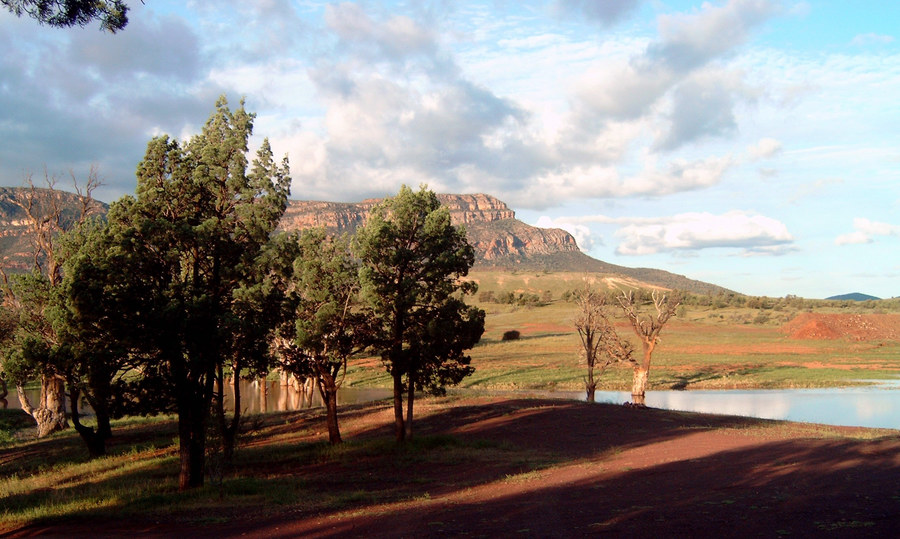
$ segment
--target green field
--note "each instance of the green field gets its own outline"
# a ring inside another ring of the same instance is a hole
[[[900,377],[900,342],[882,339],[860,341],[844,338],[824,340],[791,338],[781,327],[798,315],[808,312],[835,314],[879,314],[900,312],[900,301],[854,302],[735,296],[737,297],[691,297],[661,334],[661,341],[654,354],[650,378],[650,389],[715,389],[823,387],[858,384],[862,381]],[[480,343],[470,352],[476,372],[461,383],[460,388],[507,389],[581,390],[586,367],[579,354],[580,342],[574,328],[575,304],[563,298],[589,280],[596,289],[608,286],[600,277],[573,273],[513,272],[474,272],[471,277],[479,283],[479,292],[469,301],[487,311],[486,328]],[[348,385],[360,387],[390,387],[390,381],[379,361],[365,360],[351,364]],[[630,389],[631,370],[626,364],[607,369],[600,381],[600,389],[621,390]],[[510,295],[543,298],[548,301],[522,305],[496,303],[497,298]],[[623,317],[619,322],[618,333],[631,339],[639,352],[638,342]],[[520,340],[502,341],[504,331],[519,330]]]

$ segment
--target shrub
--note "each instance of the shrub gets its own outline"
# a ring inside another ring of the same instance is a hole
[[[503,333],[502,337],[502,341],[519,340],[521,335],[519,331],[515,330],[510,330]]]
[[[478,296],[478,300],[483,303],[491,302],[495,302],[494,292],[489,290],[485,291],[481,291]]]

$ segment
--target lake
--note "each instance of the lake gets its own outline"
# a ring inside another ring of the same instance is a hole
[[[900,429],[900,381],[867,386],[819,389],[729,390],[647,391],[646,406],[664,409],[827,424],[832,425]],[[277,381],[269,381],[264,392],[259,382],[246,382],[242,384],[242,407],[248,414],[263,411],[289,411],[321,406],[321,398],[312,387],[284,386]],[[503,396],[512,398],[533,397],[585,400],[584,391],[495,391],[468,389],[449,390],[454,394]],[[348,387],[341,390],[338,396],[339,404],[351,404],[391,398],[390,389]],[[597,391],[596,402],[623,403],[630,400],[630,393],[617,391]],[[9,408],[19,408],[18,399],[13,391],[8,397]],[[39,393],[36,389],[30,396],[35,402]]]

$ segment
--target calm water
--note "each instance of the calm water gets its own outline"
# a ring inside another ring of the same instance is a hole
[[[647,391],[646,404],[651,407],[674,410],[722,414],[838,425],[900,429],[900,382],[875,386],[821,389],[686,391]],[[248,412],[298,410],[322,405],[318,392],[309,387],[283,386],[277,381],[269,381],[264,392],[258,382],[247,382],[242,385],[242,408]],[[548,391],[484,391],[460,389],[454,393],[465,394],[479,394],[514,397],[536,397],[585,400],[584,392]],[[392,392],[387,389],[344,388],[339,393],[339,404],[351,404],[389,398]],[[595,398],[599,402],[622,403],[630,400],[629,392],[598,391]],[[8,397],[9,408],[19,408],[19,401],[12,392]],[[30,397],[36,401],[37,391]]]

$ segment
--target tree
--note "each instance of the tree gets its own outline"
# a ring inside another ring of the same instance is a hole
[[[619,295],[617,299],[624,313],[642,344],[643,353],[641,361],[636,363],[633,370],[632,399],[635,404],[643,405],[645,401],[645,393],[648,380],[652,354],[659,341],[659,335],[666,323],[676,312],[680,299],[655,291],[650,295],[657,314],[641,313],[638,308],[633,290]]]
[[[30,273],[10,276],[0,267],[5,302],[15,321],[13,331],[0,351],[0,359],[4,376],[17,385],[17,393],[23,410],[36,420],[39,437],[67,428],[65,397],[65,374],[69,358],[64,344],[53,319],[63,278],[62,266],[64,259],[58,244],[59,235],[65,230],[84,222],[99,209],[92,197],[92,191],[101,184],[96,170],[93,166],[83,187],[73,178],[76,195],[56,189],[57,178],[45,173],[46,188],[38,189],[30,176],[26,178],[26,188],[12,201],[19,209],[28,228],[27,233],[31,244],[32,268]],[[36,378],[40,380],[41,390],[37,406],[32,405],[24,390],[25,383]]]
[[[51,322],[60,340],[59,349],[66,361],[60,361],[69,396],[72,422],[93,457],[105,454],[105,443],[112,435],[110,420],[127,412],[143,412],[129,388],[137,365],[132,362],[133,354],[127,340],[119,338],[126,330],[124,324],[131,323],[127,314],[134,306],[119,292],[129,287],[132,276],[117,271],[119,260],[111,246],[113,239],[109,226],[101,220],[90,220],[63,234],[60,239],[60,246],[64,255],[63,278],[59,293],[54,296],[54,307],[51,312]],[[83,423],[79,409],[82,399],[92,408],[96,427]]]
[[[268,141],[264,140],[249,172],[247,155],[254,115],[245,111],[243,104],[232,112],[222,96],[201,132],[183,145],[165,135],[151,140],[137,171],[136,198],[125,197],[112,206],[107,217],[117,236],[113,247],[119,255],[119,270],[132,277],[130,288],[121,292],[132,302],[130,330],[122,335],[138,352],[144,394],[161,393],[178,415],[180,467],[179,485],[182,490],[203,485],[206,433],[217,379],[222,380],[222,368],[248,350],[260,350],[273,329],[265,316],[248,323],[248,308],[255,309],[243,294],[261,284],[265,276],[258,264],[286,207],[290,181],[287,159],[275,164]]]
[[[293,264],[298,250],[295,238],[289,235],[274,236],[264,246],[256,260],[249,268],[249,272],[233,293],[231,331],[234,341],[225,362],[218,364],[216,373],[215,412],[222,444],[224,465],[231,464],[242,415],[240,381],[244,379],[255,379],[264,378],[273,362],[275,349],[270,342],[273,331],[284,323],[291,315],[289,297]],[[231,418],[227,413],[224,396],[225,379],[224,374],[225,366],[230,368],[233,400]]]
[[[587,364],[587,373],[585,380],[586,397],[588,402],[594,402],[597,383],[594,376],[595,368],[599,369],[598,377],[612,364],[622,362],[632,362],[633,345],[629,342],[620,338],[612,322],[608,310],[607,297],[590,289],[587,285],[575,292],[575,301],[578,309],[574,323],[582,344],[582,352]]]
[[[282,367],[299,378],[311,376],[314,380],[326,407],[326,421],[331,445],[342,443],[337,414],[337,395],[346,373],[348,358],[360,352],[370,344],[372,333],[371,317],[360,308],[359,265],[350,252],[348,240],[341,238],[329,238],[323,229],[308,229],[301,234],[299,240],[300,252],[294,264],[293,288],[297,296],[295,311],[283,333],[290,343],[282,351]]]
[[[475,345],[483,331],[484,314],[480,309],[468,308],[459,296],[476,292],[475,282],[463,281],[474,261],[474,251],[467,241],[464,230],[453,227],[447,208],[442,208],[435,194],[423,187],[416,193],[404,185],[397,195],[382,202],[373,209],[366,224],[356,235],[355,252],[362,262],[360,273],[363,296],[377,325],[374,342],[393,381],[393,393],[396,440],[402,441],[412,435],[413,406],[415,389],[440,390],[446,383],[456,383],[472,371],[468,357],[461,352]],[[404,420],[403,395],[407,395],[407,412]]]
[[[77,25],[83,27],[95,20],[99,20],[101,29],[113,33],[123,29],[128,23],[127,13],[129,8],[123,0],[0,0],[1,4],[14,14],[20,17],[25,14],[41,23],[54,27],[71,27]]]

